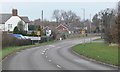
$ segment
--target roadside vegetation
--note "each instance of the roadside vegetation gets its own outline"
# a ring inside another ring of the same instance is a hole
[[[77,45],[72,48],[74,52],[75,52],[86,57],[94,59],[98,61],[99,61],[110,64],[118,66],[118,46],[109,46],[109,44],[106,44],[102,42],[93,42],[91,43],[87,43],[86,45],[82,44]]]

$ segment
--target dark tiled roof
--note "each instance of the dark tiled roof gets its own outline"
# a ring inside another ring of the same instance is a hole
[[[4,24],[12,15],[13,14],[0,14],[0,24]]]
[[[20,17],[21,19],[27,23],[29,23],[30,22],[28,17],[24,16],[25,17]]]

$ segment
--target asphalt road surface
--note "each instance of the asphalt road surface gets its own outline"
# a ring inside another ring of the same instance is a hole
[[[4,60],[2,63],[2,69],[5,70],[114,70],[114,68],[100,64],[99,64],[95,62],[89,61],[80,57],[72,52],[71,49],[71,47],[77,44],[82,43],[83,43],[84,40],[82,39],[68,39],[70,40],[65,40],[54,43],[50,45],[42,46],[28,49],[20,51],[20,52],[15,53],[15,54],[10,56],[5,59]],[[86,37],[86,42],[87,42],[91,39],[87,38]]]

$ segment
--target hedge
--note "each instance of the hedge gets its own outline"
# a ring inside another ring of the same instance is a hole
[[[32,43],[30,39],[17,39],[17,38],[12,36],[8,34],[3,33],[2,36],[2,48],[8,47],[11,46],[21,46],[28,45],[32,44]]]

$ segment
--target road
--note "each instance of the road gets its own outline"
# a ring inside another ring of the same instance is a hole
[[[8,57],[3,61],[2,68],[4,70],[114,70],[114,68],[100,64],[90,61],[87,60],[82,58],[75,54],[71,51],[71,47],[75,45],[83,42],[83,39],[68,39],[70,40],[65,40],[54,43],[50,45],[42,46],[28,49],[20,51],[20,52],[15,53],[15,54]],[[86,42],[90,41],[89,40],[89,38],[86,38]]]

